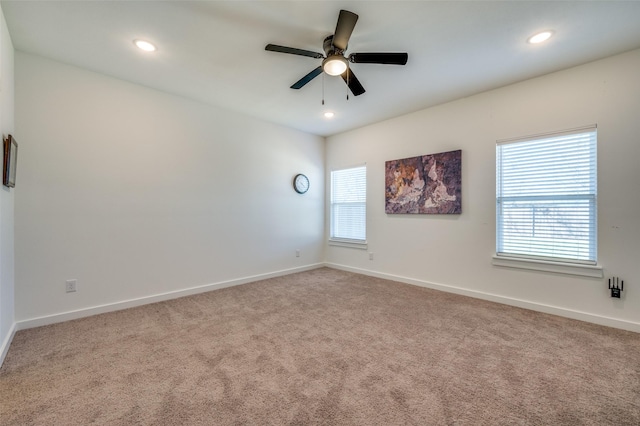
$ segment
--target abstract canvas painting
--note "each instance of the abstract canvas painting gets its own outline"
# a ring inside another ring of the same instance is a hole
[[[452,151],[389,161],[385,161],[385,212],[389,214],[461,214],[461,150]]]

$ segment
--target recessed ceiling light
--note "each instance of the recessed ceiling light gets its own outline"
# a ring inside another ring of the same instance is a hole
[[[334,113],[334,112],[327,111],[329,112],[325,112],[324,115],[325,118],[333,118],[335,114]]]
[[[543,31],[532,36],[526,41],[531,44],[536,44],[541,43],[547,40],[553,35],[553,31]]]
[[[132,42],[136,45],[136,46],[142,50],[149,52],[152,52],[157,50],[156,46],[151,43],[147,41],[137,39]]]

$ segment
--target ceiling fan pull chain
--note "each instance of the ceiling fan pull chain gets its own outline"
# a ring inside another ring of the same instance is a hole
[[[325,105],[324,94],[324,87],[325,79],[324,74],[323,72],[322,79],[322,105]]]

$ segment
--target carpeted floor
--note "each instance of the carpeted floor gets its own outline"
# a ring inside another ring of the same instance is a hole
[[[18,332],[0,371],[0,425],[131,425],[310,425],[640,425],[640,335],[521,309],[331,269],[323,268],[161,303]]]

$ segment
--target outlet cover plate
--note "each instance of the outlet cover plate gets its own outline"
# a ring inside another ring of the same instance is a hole
[[[77,291],[77,281],[76,279],[72,279],[70,280],[66,280],[65,287],[66,292],[68,293]]]

